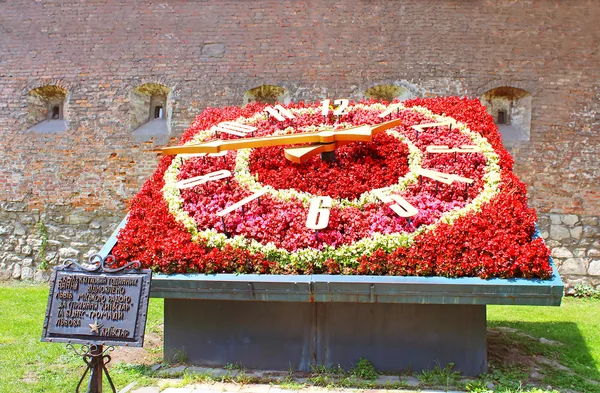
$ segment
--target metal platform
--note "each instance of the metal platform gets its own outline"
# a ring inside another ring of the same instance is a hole
[[[241,274],[198,274],[152,275],[151,297],[165,298],[165,359],[172,359],[183,354],[191,364],[214,366],[240,364],[246,367],[279,370],[293,369],[308,371],[312,365],[340,365],[348,369],[362,357],[369,360],[380,371],[421,370],[451,363],[465,375],[476,375],[487,371],[486,320],[486,304],[559,306],[563,295],[563,284],[554,265],[551,280],[418,277],[312,275],[300,276]],[[110,252],[116,241],[116,232],[103,249],[104,254]]]

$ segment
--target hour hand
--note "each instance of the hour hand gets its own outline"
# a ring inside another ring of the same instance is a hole
[[[273,146],[311,144],[315,147],[319,147],[325,145],[330,145],[325,151],[332,151],[339,146],[350,142],[361,141],[367,142],[372,140],[373,136],[378,133],[401,124],[401,119],[396,119],[376,125],[366,125],[338,131],[334,131],[326,130],[314,132],[285,135],[280,135],[260,137],[210,141],[197,144],[190,144],[181,146],[167,147],[161,150],[163,155],[189,154],[208,153],[217,153],[222,151]],[[317,153],[313,148],[305,154],[313,155]],[[301,162],[306,159],[301,158]]]

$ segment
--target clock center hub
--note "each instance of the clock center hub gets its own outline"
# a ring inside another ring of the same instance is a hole
[[[388,187],[396,183],[409,172],[408,161],[409,150],[407,145],[402,141],[385,133],[380,133],[373,138],[376,143],[367,143],[355,142],[340,146],[335,151],[335,159],[330,161],[325,157],[314,156],[301,164],[290,162],[282,153],[283,147],[267,147],[253,150],[250,155],[248,165],[250,173],[264,186],[269,186],[279,190],[294,189],[299,191],[321,196],[328,196],[338,199],[358,199],[360,195],[373,189]],[[332,131],[320,131],[319,135],[333,135]]]

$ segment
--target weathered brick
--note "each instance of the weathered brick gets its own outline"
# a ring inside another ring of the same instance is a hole
[[[112,2],[107,0],[35,2],[17,0],[0,2],[2,25],[0,39],[0,210],[16,214],[0,218],[4,228],[17,219],[27,226],[27,234],[35,233],[35,223],[22,215],[37,208],[49,228],[50,240],[67,249],[75,233],[67,230],[70,221],[84,226],[96,219],[122,215],[129,201],[156,167],[157,156],[149,152],[163,143],[173,143],[201,110],[208,106],[242,105],[245,91],[267,83],[284,87],[290,100],[318,100],[325,97],[359,99],[374,85],[394,83],[409,87],[414,96],[463,95],[479,97],[493,88],[510,85],[532,94],[530,139],[506,145],[515,157],[514,171],[527,185],[531,204],[541,214],[570,214],[563,223],[571,229],[577,215],[584,231],[575,230],[563,245],[567,232],[543,224],[560,247],[596,247],[600,206],[600,178],[597,171],[600,154],[597,36],[600,3],[581,0],[521,2],[502,0],[494,2],[472,2],[407,0],[400,3],[381,0],[346,2],[295,2],[283,5],[264,0],[249,2],[222,0],[200,8],[196,2]],[[132,90],[145,83],[159,83],[170,89],[171,135],[137,142],[133,134]],[[69,92],[65,112],[69,130],[46,135],[26,130],[33,125],[28,109],[28,91],[47,84],[60,85]],[[84,221],[70,215],[72,208],[85,210]]]

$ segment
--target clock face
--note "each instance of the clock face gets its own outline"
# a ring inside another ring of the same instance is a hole
[[[345,100],[271,107],[255,103],[245,107],[207,108],[184,135],[180,146],[165,148],[157,170],[132,201],[127,225],[120,232],[113,253],[120,261],[140,260],[147,267],[163,272],[306,274],[311,273],[416,275],[550,278],[549,250],[535,233],[536,214],[527,206],[526,189],[512,173],[512,157],[505,151],[493,120],[477,100],[448,97],[408,101],[391,105],[368,101],[353,104]]]
[[[212,154],[198,153],[177,154],[164,175],[163,194],[172,215],[183,224],[196,242],[207,242],[219,247],[226,245],[268,254],[280,261],[303,259],[318,261],[356,259],[378,249],[391,250],[409,245],[418,234],[432,229],[441,222],[451,222],[492,198],[497,191],[498,156],[484,137],[450,117],[436,115],[423,107],[406,108],[399,103],[391,107],[377,103],[348,105],[337,114],[332,110],[325,114],[321,103],[310,106],[292,106],[278,119],[267,110],[222,122],[197,132],[186,144],[191,146],[218,139],[226,140],[253,139],[275,136],[345,131],[363,125],[376,125],[398,119],[397,125],[373,136],[371,142],[355,141],[336,147],[333,160],[328,161],[315,154],[300,165],[286,158],[287,145],[228,150]],[[225,132],[228,128],[241,130],[241,135]]]

